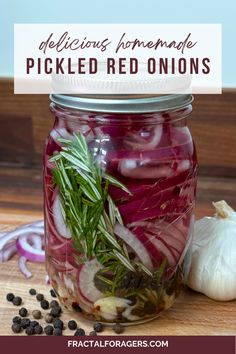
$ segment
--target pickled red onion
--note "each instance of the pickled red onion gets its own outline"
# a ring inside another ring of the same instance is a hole
[[[159,124],[153,128],[152,132],[152,136],[151,137],[151,132],[139,132],[138,134],[130,133],[127,138],[124,139],[124,144],[128,146],[133,150],[151,150],[157,147],[161,141],[163,129],[163,125]]]
[[[98,262],[99,261],[95,258],[90,261],[85,262],[85,263],[80,265],[78,269],[77,276],[78,291],[79,291],[81,297],[83,298],[85,302],[89,302],[93,303],[103,296],[104,296],[102,292],[101,292],[95,287],[94,282],[94,277],[97,272],[99,271],[104,267]]]
[[[153,266],[149,253],[146,248],[144,244],[138,239],[136,235],[132,233],[129,229],[124,226],[120,224],[116,223],[115,227],[114,228],[114,233],[124,241],[129,246],[130,246],[135,253],[142,262],[149,270],[153,270]]]
[[[60,198],[58,194],[55,198],[52,209],[53,209],[54,222],[57,230],[59,234],[65,238],[71,239],[71,234],[69,229],[66,225],[63,216],[60,202]]]

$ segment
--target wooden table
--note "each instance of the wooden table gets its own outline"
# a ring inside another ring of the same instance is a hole
[[[140,325],[127,327],[125,331],[126,335],[236,335],[236,301],[228,302],[215,302],[202,295],[186,289],[178,299],[172,308],[167,311],[154,321]],[[41,177],[39,170],[29,169],[0,168],[0,230],[6,230],[21,224],[42,218],[42,200]],[[11,335],[10,325],[12,317],[17,313],[18,308],[6,301],[5,296],[9,291],[23,297],[24,305],[31,311],[38,308],[37,300],[28,294],[28,290],[32,287],[43,293],[50,299],[50,286],[45,284],[45,278],[46,272],[43,265],[31,263],[29,267],[34,275],[31,279],[25,279],[18,269],[17,257],[6,263],[0,264],[0,335]],[[207,215],[212,215],[211,201],[225,199],[236,209],[236,181],[232,179],[201,177],[198,184],[198,193],[196,214],[197,218]],[[88,333],[91,329],[91,323],[79,320],[79,324],[85,328]],[[71,318],[70,314],[65,311],[62,318],[66,321]],[[114,334],[108,326],[103,334]],[[72,333],[66,329],[65,334]]]

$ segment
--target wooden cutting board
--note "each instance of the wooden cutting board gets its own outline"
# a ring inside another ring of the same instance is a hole
[[[148,323],[126,327],[125,334],[130,335],[236,335],[236,301],[228,302],[215,302],[202,295],[186,289],[180,296],[172,308],[162,314],[155,320]],[[4,168],[0,173],[0,230],[7,230],[21,224],[31,222],[42,218],[42,195],[39,172],[31,170],[16,170]],[[44,293],[47,299],[51,301],[50,292],[50,285],[45,285],[45,278],[46,272],[42,264],[32,264],[28,265],[34,276],[30,279],[25,279],[18,269],[17,256],[8,262],[0,264],[0,335],[12,335],[10,328],[12,317],[16,315],[19,308],[6,301],[6,293],[11,292],[23,298],[23,305],[31,311],[40,307],[34,296],[29,295],[28,290],[33,287],[39,292]],[[210,201],[224,199],[228,200],[232,206],[236,208],[236,182],[231,179],[200,178],[198,186],[197,218],[206,215],[212,215],[213,211]],[[92,324],[78,319],[79,325],[85,329],[88,334],[92,329]],[[64,311],[62,320],[67,321],[73,317],[70,313]],[[114,334],[108,325],[104,330],[105,335]],[[68,329],[63,333],[72,334]]]
[[[186,289],[177,300],[173,307],[165,312],[158,318],[148,323],[126,327],[125,334],[130,335],[236,335],[236,302],[215,302],[202,295],[196,293],[190,290]],[[52,300],[50,293],[51,286],[45,284],[45,278],[46,272],[43,265],[30,264],[29,268],[33,272],[34,276],[30,279],[26,280],[22,274],[18,271],[17,258],[1,265],[0,286],[0,335],[11,335],[12,333],[10,328],[12,317],[18,314],[19,307],[14,306],[12,303],[7,302],[5,298],[7,293],[11,292],[22,297],[24,306],[30,311],[40,308],[35,296],[31,296],[28,292],[30,288],[35,288],[38,292],[42,292],[48,300]],[[85,329],[88,334],[92,329],[91,323],[83,321],[71,315],[68,311],[64,310],[62,318],[65,322],[73,318],[78,320],[79,325]],[[108,325],[102,334],[114,334]],[[64,334],[73,334],[73,332],[67,329]],[[44,320],[39,320],[44,324]]]

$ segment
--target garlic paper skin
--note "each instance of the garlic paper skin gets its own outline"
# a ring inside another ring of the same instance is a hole
[[[236,212],[224,201],[220,201],[213,204],[216,210],[215,217],[205,217],[195,222],[194,230],[192,254],[192,261],[190,270],[187,281],[187,285],[194,290],[202,293],[215,300],[222,301],[227,301],[236,299]]]

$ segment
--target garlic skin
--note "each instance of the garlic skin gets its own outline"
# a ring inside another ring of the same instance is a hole
[[[236,299],[236,212],[224,201],[220,201],[213,204],[216,209],[216,213],[214,217],[205,217],[195,222],[193,239],[192,260],[191,266],[187,281],[187,285],[194,290],[202,293],[215,300],[222,301],[228,301]]]

